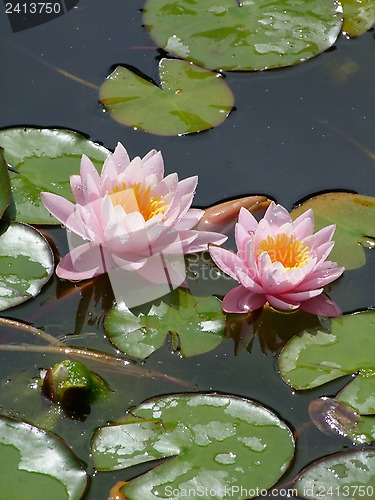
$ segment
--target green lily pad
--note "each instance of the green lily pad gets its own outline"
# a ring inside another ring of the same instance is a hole
[[[209,68],[224,70],[261,70],[297,64],[319,54],[332,46],[340,32],[342,21],[342,8],[338,2],[322,0],[281,0],[271,3],[267,0],[237,2],[236,0],[157,0],[147,0],[144,9],[144,24],[154,41],[167,52]]]
[[[125,125],[158,135],[180,135],[209,129],[222,123],[233,108],[234,100],[233,95],[222,75],[196,66],[185,61],[180,60],[162,59],[159,64],[160,80],[160,87],[136,74],[127,68],[119,66],[109,76],[100,88],[100,100],[113,119]]]
[[[375,450],[361,450],[340,453],[329,456],[322,459],[308,467],[299,475],[293,485],[296,489],[299,496],[308,499],[332,500],[334,498],[338,499],[347,498],[353,500],[367,499],[374,498],[375,492]]]
[[[82,466],[67,446],[55,436],[29,424],[17,421],[8,417],[0,416],[0,472],[1,498],[16,500],[38,500],[42,497],[58,500],[77,500],[81,498],[86,488],[87,476]]]
[[[52,251],[48,243],[40,233],[28,225],[16,223],[2,223],[0,226],[0,310],[3,310],[23,302],[37,295],[42,287],[49,279],[53,272],[53,267],[54,263]]]
[[[0,218],[3,216],[4,212],[9,205],[10,201],[10,184],[7,165],[4,155],[4,150],[0,147]]]
[[[362,370],[339,394],[337,397],[338,400],[349,405],[357,410],[362,414],[367,414],[371,415],[375,414],[375,372]]]
[[[342,28],[342,31],[352,37],[360,36],[371,28],[375,22],[375,4],[374,0],[340,0],[343,7],[344,16],[344,20]]]
[[[366,311],[360,313],[348,314],[330,321],[330,331],[325,331],[321,328],[317,328],[310,331],[304,331],[302,335],[291,339],[283,349],[279,357],[279,369],[283,379],[294,388],[300,390],[308,389],[319,386],[345,375],[353,374],[362,370],[367,371],[375,371],[375,311]],[[372,387],[372,379],[368,379]]]
[[[4,216],[8,220],[14,220],[34,224],[60,224],[45,208],[40,199],[40,191],[46,191],[54,193],[73,201],[69,180],[71,175],[79,173],[81,155],[86,154],[100,171],[103,162],[110,152],[102,146],[73,131],[61,129],[16,128],[0,129],[0,147],[4,148],[6,161],[20,173],[10,173],[12,201]]]
[[[179,346],[180,352],[186,357],[207,352],[217,347],[223,340],[225,321],[225,317],[222,311],[221,301],[214,297],[196,297],[185,291],[179,290],[176,295],[176,299],[172,305],[162,302],[158,305],[153,305],[147,314],[141,313],[135,314],[128,309],[124,303],[114,306],[107,314],[104,325],[107,336],[115,346],[123,352],[139,358],[145,358],[164,344],[167,334],[171,334],[174,350]]]
[[[239,500],[256,496],[255,488],[264,489],[273,486],[287,468],[294,454],[294,442],[292,433],[285,423],[264,407],[252,401],[233,396],[195,393],[164,396],[150,399],[131,411],[120,424],[103,427],[94,436],[92,450],[94,465],[98,471],[117,470],[141,463],[163,458],[171,458],[150,471],[130,481],[119,490],[129,499],[179,498],[199,495],[203,498],[221,499],[227,496],[229,490]],[[201,495],[205,491],[210,494]]]
[[[310,208],[313,210],[315,219],[315,229],[316,231],[330,224],[336,224],[336,230],[333,238],[335,245],[328,259],[338,262],[339,266],[343,266],[347,269],[353,269],[358,268],[364,265],[366,261],[365,253],[362,246],[369,248],[375,247],[375,198],[350,193],[338,192],[334,192],[324,194],[311,198],[291,212],[293,220]]]

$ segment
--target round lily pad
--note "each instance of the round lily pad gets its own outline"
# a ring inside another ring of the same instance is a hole
[[[81,498],[86,488],[87,482],[87,476],[81,464],[68,447],[61,441],[57,437],[27,423],[18,421],[8,417],[0,416],[0,472],[1,498],[16,500],[38,500],[42,498],[58,500],[77,500]]]
[[[199,492],[207,492],[202,498],[222,499],[230,495],[238,499],[253,498],[259,491],[273,486],[289,465],[294,453],[294,442],[292,432],[278,417],[256,402],[229,395],[205,394],[194,393],[163,396],[150,399],[131,411],[119,424],[103,427],[94,436],[92,447],[94,465],[99,471],[121,469],[137,464],[163,458],[170,458],[148,472],[128,482],[120,490],[128,500],[167,498],[177,498],[198,496]]]
[[[110,152],[104,147],[89,140],[84,136],[72,131],[63,129],[45,129],[17,127],[0,130],[0,147],[4,148],[6,161],[19,173],[10,173],[12,201],[4,216],[8,220],[14,220],[34,224],[60,224],[44,207],[40,198],[40,191],[48,191],[62,196],[73,202],[69,179],[72,174],[79,174],[81,154],[87,155],[99,170],[103,162]]]
[[[180,60],[162,59],[159,64],[160,80],[160,87],[126,68],[120,66],[115,69],[102,85],[100,89],[100,100],[113,119],[125,125],[158,135],[180,135],[209,129],[222,123],[231,111],[234,103],[233,95],[222,75],[196,66],[191,63]]]
[[[0,310],[3,310],[23,302],[37,295],[42,287],[49,279],[53,272],[54,261],[52,251],[46,239],[36,230],[30,226],[18,223],[4,223],[0,224]]]
[[[340,2],[321,0],[281,0],[271,3],[267,0],[247,0],[240,2],[233,0],[147,0],[144,9],[144,24],[154,41],[167,52],[206,67],[222,70],[260,70],[296,64],[306,60],[326,50],[334,44],[340,32],[342,21],[342,8]]]

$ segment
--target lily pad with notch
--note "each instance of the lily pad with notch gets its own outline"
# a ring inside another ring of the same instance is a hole
[[[186,357],[211,351],[223,341],[225,322],[225,316],[222,310],[221,301],[215,297],[195,297],[186,291],[178,290],[169,297],[157,305],[153,304],[147,312],[133,313],[123,302],[114,306],[107,314],[104,325],[107,336],[116,347],[126,354],[140,358],[145,358],[163,345],[168,334],[171,336],[174,349],[179,348],[182,355]]]
[[[14,222],[10,223],[1,222],[0,227],[0,311],[21,303],[37,295],[40,291],[42,287],[50,278],[53,272],[54,262],[52,250],[44,237],[37,230],[30,226]]]
[[[30,500],[40,500],[41,494],[45,498],[53,498],[57,500],[77,500],[82,498],[87,485],[87,475],[82,465],[65,444],[55,436],[27,423],[4,416],[0,416],[0,460],[1,464],[0,473],[1,494],[2,498],[20,500],[26,497]]]
[[[280,373],[285,382],[297,390],[305,390],[320,386],[330,381],[346,375],[369,370],[375,371],[375,311],[364,311],[335,318],[327,322],[327,330],[320,326],[314,329],[303,331],[301,335],[292,338],[282,350],[278,360]]]
[[[165,458],[169,458],[144,474],[133,479],[119,489],[128,500],[143,498],[151,499],[163,497],[176,498],[197,494],[207,488],[210,492],[210,498],[222,500],[225,491],[232,491],[237,499],[253,498],[257,488],[261,490],[273,486],[289,466],[294,454],[294,441],[292,433],[285,423],[270,411],[256,402],[234,396],[208,393],[189,393],[155,397],[130,410],[120,423],[100,428],[93,438],[92,453],[95,468],[99,471],[118,470],[142,463]]]
[[[297,64],[317,55],[331,47],[335,42],[340,32],[342,21],[342,8],[340,2],[321,0],[280,0],[271,3],[267,0],[252,1],[220,0],[147,0],[144,7],[144,24],[156,44],[167,52],[208,68],[233,71],[261,70]]]
[[[159,64],[160,82],[160,87],[125,67],[119,66],[110,74],[100,89],[100,100],[113,119],[125,125],[151,133],[165,136],[186,134],[209,129],[219,125],[226,119],[233,107],[234,101],[233,95],[222,75],[199,67],[183,60],[162,59]]]
[[[60,224],[44,207],[40,198],[40,192],[45,191],[55,193],[73,201],[69,180],[71,175],[79,173],[82,154],[87,155],[99,170],[110,151],[100,145],[93,142],[76,132],[64,129],[43,129],[27,127],[14,127],[0,130],[0,146],[4,149],[6,162],[10,164],[18,173],[10,172],[10,179],[12,199],[10,205],[4,215],[4,219],[35,224]]]

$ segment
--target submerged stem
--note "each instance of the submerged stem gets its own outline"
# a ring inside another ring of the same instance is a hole
[[[158,372],[145,369],[135,365],[132,361],[119,357],[114,356],[110,354],[80,348],[76,348],[62,345],[53,345],[43,346],[27,344],[22,344],[16,345],[10,344],[0,345],[0,351],[27,352],[36,352],[56,354],[61,354],[75,358],[81,358],[113,367],[127,374],[132,376],[156,379],[172,383],[191,388],[191,384],[183,380]]]
[[[50,345],[57,346],[65,346],[62,342],[51,335],[37,328],[30,325],[6,318],[0,317],[0,325],[6,326],[18,329],[39,337],[47,341]]]

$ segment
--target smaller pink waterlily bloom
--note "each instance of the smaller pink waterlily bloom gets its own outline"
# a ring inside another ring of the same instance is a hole
[[[267,303],[278,310],[291,311],[299,308],[314,314],[330,317],[340,315],[341,311],[336,304],[323,293],[324,287],[340,277],[344,270],[335,263],[326,260],[335,243],[331,240],[335,230],[335,225],[328,226],[313,234],[314,226],[313,210],[308,210],[293,221],[285,208],[272,202],[262,219],[258,222],[249,211],[242,208],[234,231],[238,253],[216,246],[209,246],[210,255],[218,267],[241,284],[227,293],[223,301],[223,311],[234,313],[250,312],[260,308]]]
[[[55,194],[45,192],[41,194],[44,207],[74,235],[69,253],[58,264],[56,272],[59,277],[74,280],[87,279],[120,267],[125,270],[132,271],[140,269],[145,266],[150,257],[160,253],[191,253],[207,250],[209,243],[221,244],[227,237],[222,234],[206,231],[198,231],[194,229],[205,211],[190,208],[197,184],[197,177],[192,177],[179,181],[176,172],[164,177],[164,165],[161,153],[153,150],[142,158],[136,157],[131,162],[124,147],[119,142],[113,154],[109,155],[104,164],[100,175],[90,159],[83,155],[81,160],[80,175],[71,175],[70,182],[75,203]]]

